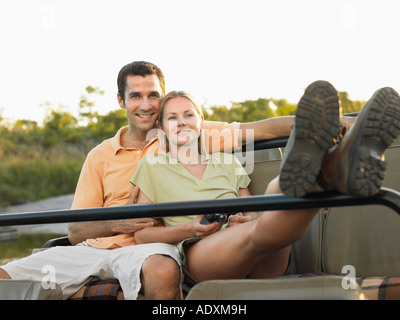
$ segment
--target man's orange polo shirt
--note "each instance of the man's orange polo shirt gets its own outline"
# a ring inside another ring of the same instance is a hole
[[[89,152],[82,168],[78,182],[73,203],[71,208],[84,208],[118,206],[126,204],[133,190],[133,186],[129,181],[135,171],[140,159],[147,154],[159,153],[160,148],[157,136],[153,137],[142,150],[137,148],[126,148],[121,145],[121,135],[128,130],[127,126],[120,129],[113,138],[108,139],[104,141]],[[237,148],[240,144],[239,123],[210,122],[205,121],[205,132],[206,140],[208,144],[207,148],[210,152],[221,151],[230,152]]]

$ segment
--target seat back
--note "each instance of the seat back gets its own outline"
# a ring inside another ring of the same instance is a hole
[[[387,207],[375,205],[363,206],[337,208],[331,208],[327,214],[323,231],[322,248],[322,259],[323,271],[331,273],[340,273],[344,265],[353,265],[357,277],[384,276],[400,276],[400,218],[398,214]],[[386,151],[387,168],[386,177],[383,186],[392,189],[399,190],[400,182],[400,146],[397,142]]]

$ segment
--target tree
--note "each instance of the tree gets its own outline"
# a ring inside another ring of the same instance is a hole
[[[126,115],[125,109],[118,109],[109,112],[108,114],[102,116],[98,116],[97,122],[93,128],[94,129],[91,133],[93,137],[99,140],[103,140],[110,137],[114,136],[118,129],[129,124]]]
[[[338,93],[341,101],[342,111],[343,114],[350,113],[359,112],[364,104],[365,104],[365,101],[361,100],[357,100],[353,101],[349,98],[349,94],[345,91],[342,91]]]
[[[96,122],[99,115],[98,112],[93,112],[93,108],[95,105],[95,101],[89,100],[89,97],[87,95],[99,95],[104,95],[105,92],[98,87],[93,87],[89,85],[84,89],[86,90],[87,96],[83,94],[81,95],[79,105],[79,113],[81,120],[82,120],[87,123],[87,124],[92,125]]]
[[[53,109],[47,114],[44,120],[43,125],[43,131],[44,135],[42,143],[46,147],[50,147],[62,142],[76,142],[80,140],[80,135],[77,130],[77,119],[70,113],[62,110],[66,107],[60,104],[57,110]]]
[[[270,100],[265,98],[260,98],[256,100],[246,100],[242,102],[237,103],[233,102],[232,107],[230,111],[233,113],[234,121],[238,121],[247,122],[256,121],[272,117],[274,116],[269,104]]]
[[[256,100],[246,100],[242,102],[232,102],[231,108],[227,108],[226,106],[212,106],[209,108],[211,112],[205,111],[205,119],[213,121],[238,122],[247,122],[256,121],[272,117],[274,116],[273,110],[271,108],[269,104],[271,100],[264,98],[260,98]]]
[[[204,116],[205,116],[205,120],[214,121],[231,122],[229,121],[230,117],[230,116],[228,108],[225,106],[211,106],[210,109],[210,113],[206,112]]]
[[[285,99],[281,98],[283,99],[271,99],[273,103],[276,107],[276,111],[275,111],[277,116],[282,116],[295,115],[297,107],[297,104],[295,103],[290,103]]]

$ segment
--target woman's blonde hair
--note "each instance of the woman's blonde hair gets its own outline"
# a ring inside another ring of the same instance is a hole
[[[161,100],[158,115],[157,120],[161,128],[163,127],[162,123],[164,114],[165,106],[168,101],[178,97],[182,97],[188,99],[194,106],[196,111],[200,117],[203,117],[202,109],[198,105],[192,96],[188,93],[184,91],[171,91]],[[199,153],[202,154],[207,155],[206,145],[205,141],[204,132],[203,128],[200,133],[199,140],[198,139],[199,145],[198,143]],[[167,152],[169,151],[169,147],[168,142],[164,134],[159,135],[159,139],[160,145]]]

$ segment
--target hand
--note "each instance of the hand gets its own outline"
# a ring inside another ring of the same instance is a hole
[[[122,233],[133,233],[137,231],[147,227],[151,227],[155,226],[159,224],[159,222],[157,219],[149,218],[139,218],[135,219],[129,219],[115,220],[111,220],[110,223],[112,224],[111,228],[113,232],[113,233],[117,234]]]
[[[139,218],[135,219],[112,220],[112,230],[117,233],[133,233],[144,228],[148,227],[152,227],[157,225],[160,223],[159,219],[147,218]],[[135,186],[132,194],[126,204],[128,205],[132,205],[136,204],[140,191],[139,187]]]
[[[234,215],[236,216],[231,216],[229,219],[227,227],[232,227],[236,225],[248,222],[254,219],[253,218],[253,217],[249,215],[244,216],[240,216]]]
[[[191,221],[191,225],[192,235],[195,236],[200,237],[204,237],[216,232],[219,231],[223,224],[224,223],[218,222],[214,222],[210,224],[205,225],[200,223],[201,219],[205,216],[203,215],[197,215],[196,218]]]
[[[132,194],[128,200],[126,204],[128,205],[133,204],[135,204],[137,201],[138,196],[140,192],[140,190],[138,186],[135,186]]]

